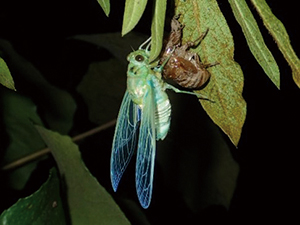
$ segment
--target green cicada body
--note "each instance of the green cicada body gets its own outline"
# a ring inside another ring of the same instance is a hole
[[[136,176],[136,188],[139,201],[143,208],[148,208],[150,204],[152,195],[153,183],[154,165],[156,149],[156,140],[163,140],[166,136],[169,130],[170,124],[171,107],[169,99],[165,91],[167,89],[171,89],[179,93],[195,94],[190,92],[181,91],[163,81],[161,77],[161,73],[164,63],[159,67],[152,67],[149,61],[150,51],[150,39],[149,39],[139,47],[139,50],[130,53],[127,58],[129,62],[127,74],[127,89],[123,98],[117,121],[113,142],[111,160],[111,180],[114,191],[116,191],[122,176],[132,156],[137,144]],[[145,49],[142,48],[148,43]],[[137,133],[139,127],[139,136]]]
[[[171,106],[167,95],[165,91],[166,87],[165,88],[164,82],[161,78],[161,74],[149,65],[149,51],[140,49],[136,51],[129,54],[128,58],[129,63],[127,75],[127,90],[132,101],[139,106],[143,113],[148,110],[152,111],[151,113],[155,112],[154,115],[154,121],[156,133],[156,140],[163,140],[166,136],[169,129],[170,123]]]

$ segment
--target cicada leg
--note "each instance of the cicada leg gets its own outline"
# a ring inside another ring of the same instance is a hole
[[[215,66],[221,64],[219,62],[216,62],[212,63],[208,63],[202,65],[206,68],[207,68]]]
[[[192,41],[188,42],[184,45],[186,50],[190,48],[191,47],[195,47],[204,39],[207,34],[209,30],[210,29],[206,29],[206,31],[201,34],[195,41]],[[209,63],[205,63],[205,64],[200,61],[199,57],[196,57],[196,53],[191,55],[193,56],[189,59],[191,60],[191,58],[192,58],[197,61],[195,62],[198,63],[200,65],[201,65],[205,68],[207,68],[220,64],[219,62]]]
[[[206,31],[201,34],[197,39],[193,41],[189,41],[184,45],[186,49],[189,49],[191,47],[195,47],[200,44],[200,42],[204,39],[207,34],[209,30],[207,27]]]
[[[146,51],[150,51],[149,50],[151,43],[151,37],[149,37],[145,42],[140,45],[139,50],[143,49],[143,48],[147,43],[147,45],[145,49]]]
[[[161,64],[157,67],[154,68],[155,71],[161,73],[162,73],[164,67],[172,56],[172,55],[175,50],[175,46],[170,52],[170,53],[166,60],[161,63],[163,64]]]
[[[191,57],[189,57],[190,62],[191,61],[194,60],[196,63],[197,64],[201,66],[201,68],[205,68],[206,69],[210,67],[212,67],[220,64],[219,62],[207,63],[205,63],[201,62],[199,56],[198,57],[197,53],[191,53]]]
[[[193,95],[197,96],[197,98],[198,98],[211,101],[209,98],[201,94],[187,91],[181,90],[167,83],[164,83],[165,90],[166,89],[170,89],[174,91],[175,93],[179,93]]]

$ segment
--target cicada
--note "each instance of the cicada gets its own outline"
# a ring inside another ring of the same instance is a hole
[[[138,50],[134,51],[128,55],[127,59],[129,62],[127,73],[127,89],[123,98],[119,112],[114,135],[112,148],[111,161],[111,179],[113,190],[117,190],[120,180],[132,157],[137,146],[136,167],[135,179],[137,195],[140,203],[143,208],[148,208],[151,201],[153,185],[154,164],[156,149],[156,140],[164,140],[169,130],[171,117],[171,105],[165,89],[171,89],[177,93],[183,93],[195,95],[201,97],[199,94],[180,90],[165,82],[162,78],[161,72],[168,59],[159,66],[150,64],[149,60],[150,52],[151,39],[149,39],[141,45]]]
[[[199,44],[206,35],[208,31],[208,29],[196,40],[192,42],[188,42],[183,45],[181,44],[182,32],[183,27],[178,20],[179,16],[175,16],[171,22],[171,31],[166,43],[164,49],[162,53],[160,63],[164,62],[168,57],[169,59],[165,66],[164,66],[162,74],[165,79],[170,79],[174,81],[181,86],[186,88],[195,89],[199,89],[207,82],[210,77],[210,73],[206,69],[219,63],[215,63],[203,64],[200,59],[197,53],[193,53],[188,50],[192,47],[196,47],[198,42]]]

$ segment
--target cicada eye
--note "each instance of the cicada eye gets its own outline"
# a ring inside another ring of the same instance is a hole
[[[140,62],[144,61],[144,57],[141,55],[137,55],[135,58],[136,61]]]

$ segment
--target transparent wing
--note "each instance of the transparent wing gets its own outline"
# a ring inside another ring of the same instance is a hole
[[[155,120],[155,105],[153,93],[153,89],[149,89],[145,96],[143,109],[142,110],[141,122],[140,129],[138,145],[136,167],[136,188],[139,201],[143,208],[148,208],[151,200],[153,184],[153,179],[155,156],[156,149]]]
[[[111,181],[114,191],[116,191],[119,184],[121,178],[132,156],[136,146],[137,138],[137,132],[138,124],[140,117],[141,111],[137,105],[133,103],[130,97],[128,92],[126,91],[121,105],[119,113],[115,130],[112,149],[111,160]]]

